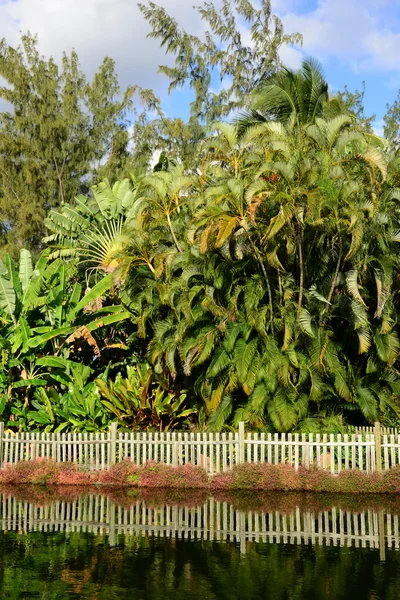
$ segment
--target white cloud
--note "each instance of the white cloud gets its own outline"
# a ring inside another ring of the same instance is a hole
[[[287,33],[301,31],[304,39],[303,50],[306,54],[315,56],[324,61],[331,57],[335,57],[358,73],[377,70],[394,71],[400,69],[400,54],[398,50],[400,42],[399,12],[400,0],[340,0],[319,0],[315,9],[304,13],[301,6],[294,0],[274,0],[276,8],[282,19]],[[283,8],[279,7],[283,1]]]
[[[400,43],[400,33],[395,33],[386,29],[384,30],[370,32],[366,38],[367,46],[374,66],[390,71],[393,70],[398,70],[400,67],[400,57],[398,50]]]
[[[300,68],[304,55],[299,49],[294,47],[288,46],[283,46],[280,50],[279,55],[281,60],[284,65],[290,69],[296,70]]]
[[[156,166],[159,161],[161,154],[162,151],[160,150],[156,150],[154,151],[149,163],[149,169],[151,170]]]
[[[30,31],[38,34],[40,51],[47,56],[52,55],[59,61],[63,50],[70,52],[73,47],[77,50],[83,68],[88,75],[92,75],[106,54],[115,59],[122,87],[130,83],[154,88],[159,92],[166,87],[166,78],[157,74],[159,63],[168,62],[157,40],[146,39],[149,28],[138,8],[135,0],[4,0],[0,4],[0,38],[5,37],[8,43],[15,46],[19,44],[20,32]],[[192,3],[185,0],[161,0],[161,4],[184,26],[197,29],[201,28],[200,19],[193,10]]]
[[[303,34],[304,42],[303,48],[306,52],[319,54],[325,57],[334,54],[348,60],[354,60],[362,51],[360,44],[361,40],[358,34],[373,27],[370,16],[367,10],[362,8],[357,0],[322,0],[314,11],[306,14],[300,14],[290,13],[283,17],[284,24],[289,32],[299,31]]]
[[[373,130],[375,134],[381,137],[385,136],[384,135],[384,121],[383,119],[379,119],[379,120],[373,122],[372,125]]]
[[[77,50],[83,69],[90,78],[106,54],[115,59],[122,87],[135,83],[155,89],[157,94],[164,95],[168,84],[166,77],[157,74],[159,64],[172,61],[172,57],[166,57],[157,40],[147,39],[148,27],[137,6],[137,0],[0,0],[0,38],[5,36],[9,44],[18,45],[21,31],[30,31],[38,34],[40,51],[47,56],[52,55],[59,61],[63,50],[70,52],[73,47]],[[304,48],[282,47],[281,52],[282,61],[291,68],[298,68],[304,55],[312,55],[324,62],[333,57],[346,66],[357,72],[388,71],[388,86],[397,87],[400,74],[400,0],[315,0],[315,8],[305,11],[305,0],[272,0],[272,12],[276,12],[283,20],[287,33],[300,31],[304,37]],[[193,0],[154,0],[164,6],[178,21],[180,25],[197,34],[204,29],[198,14],[192,8]]]

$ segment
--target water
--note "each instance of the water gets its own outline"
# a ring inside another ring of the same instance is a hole
[[[227,599],[322,600],[326,599],[397,600],[400,596],[400,550],[399,527],[400,500],[388,498],[354,498],[295,495],[206,496],[200,493],[178,495],[167,492],[145,493],[135,497],[113,490],[109,495],[65,489],[58,492],[24,489],[2,491],[0,499],[0,598],[20,599],[67,600],[84,598],[114,600],[128,599],[199,600]]]

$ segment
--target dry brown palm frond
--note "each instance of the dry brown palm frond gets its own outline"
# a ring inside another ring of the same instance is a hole
[[[69,336],[66,341],[70,344],[79,339],[85,339],[90,346],[92,347],[94,352],[96,356],[100,356],[101,352],[99,347],[95,339],[87,328],[87,327],[83,325],[77,329],[74,333]]]

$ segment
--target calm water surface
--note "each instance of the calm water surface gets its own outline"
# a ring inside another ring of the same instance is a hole
[[[22,598],[67,600],[85,598],[113,600],[139,599],[275,599],[331,599],[394,600],[400,598],[400,567],[398,501],[362,503],[323,497],[315,499],[289,496],[258,498],[181,498],[155,497],[119,498],[86,494],[73,497],[36,497],[25,490],[19,494],[8,490],[0,495],[0,598],[18,599]]]

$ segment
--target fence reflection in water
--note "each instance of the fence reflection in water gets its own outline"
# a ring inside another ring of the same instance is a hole
[[[290,511],[259,512],[238,510],[231,504],[210,498],[203,504],[193,507],[164,504],[159,506],[149,505],[142,499],[135,501],[128,507],[116,504],[109,496],[91,494],[72,501],[55,500],[43,506],[20,500],[6,494],[0,494],[1,530],[21,531],[63,531],[72,532],[79,531],[108,536],[109,545],[116,545],[118,535],[130,535],[177,536],[187,539],[201,539],[213,541],[233,541],[239,544],[242,552],[246,552],[246,543],[251,542],[294,544],[321,544],[364,547],[380,550],[381,561],[385,556],[385,547],[400,550],[399,519],[397,514],[369,509],[359,512],[349,511],[333,506],[330,510],[318,511],[301,511],[298,507]]]

